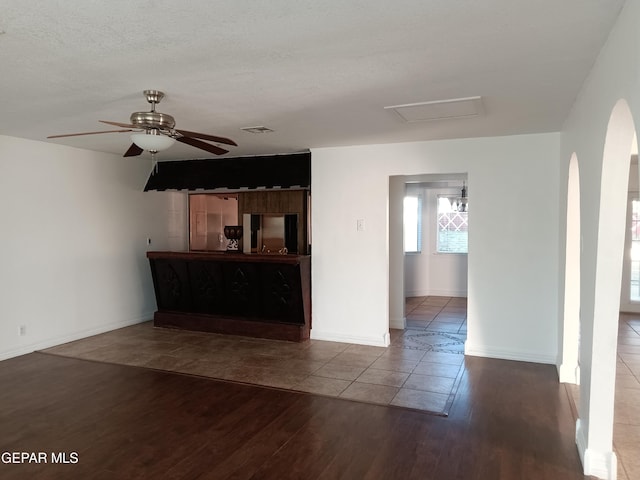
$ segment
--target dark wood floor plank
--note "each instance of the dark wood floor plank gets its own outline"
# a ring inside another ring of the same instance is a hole
[[[410,410],[220,381],[141,368],[106,364],[42,354],[32,354],[0,362],[0,452],[78,452],[78,464],[0,464],[0,478],[9,480],[29,478],[44,479],[288,479],[453,479],[501,480],[532,479],[573,480],[584,479],[573,437],[574,427],[570,403],[551,366],[467,357],[465,370],[448,419]]]
[[[272,415],[266,415],[264,409],[260,409],[260,415],[264,420],[259,429],[251,428],[252,433],[246,436],[244,441],[240,444],[234,445],[230,451],[226,448],[224,458],[218,458],[216,462],[215,475],[219,478],[247,479],[252,478],[260,467],[279,450],[284,447],[308,420],[309,416],[318,415],[319,411],[327,408],[322,406],[314,408],[309,405],[314,401],[312,396],[300,395],[294,401],[290,401],[288,405],[278,406]],[[199,455],[206,455],[210,458],[219,457],[218,453],[221,449],[220,445],[209,443],[202,448]],[[182,472],[183,478],[193,478],[198,474],[199,466],[193,462]],[[258,423],[251,415],[243,420]]]
[[[446,431],[448,418],[429,418],[429,422],[416,421],[412,412],[406,412],[408,415],[395,415],[386,433],[385,443],[381,444],[376,456],[364,478],[372,480],[380,478],[421,478],[428,479],[444,450],[442,439]],[[395,457],[398,448],[402,448],[405,458],[405,462],[396,462]]]

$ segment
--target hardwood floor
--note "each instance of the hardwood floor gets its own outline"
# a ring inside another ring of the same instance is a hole
[[[428,479],[447,480],[584,479],[574,440],[574,423],[564,386],[558,384],[554,366],[465,357],[465,370],[448,419],[397,407],[367,404],[297,392],[232,383],[176,373],[34,353],[0,362],[0,479],[296,479]],[[4,463],[6,452],[46,452],[48,463]],[[51,452],[77,453],[77,464],[51,464]]]

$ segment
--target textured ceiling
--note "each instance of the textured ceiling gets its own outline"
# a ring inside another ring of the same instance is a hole
[[[286,153],[317,147],[558,131],[621,8],[624,0],[366,0],[172,1],[1,0],[0,17],[0,134],[46,141],[46,135],[110,129],[97,120],[127,122],[131,111],[149,110],[141,90],[162,89],[167,95],[157,109],[175,116],[177,128],[231,137],[240,145],[228,155]],[[484,115],[474,118],[405,123],[385,106],[482,95]],[[131,143],[125,133],[56,139],[49,142],[121,154]],[[212,155],[189,146],[177,144],[160,155],[161,159],[204,158]],[[256,135],[240,131],[241,127],[265,125],[276,132]]]

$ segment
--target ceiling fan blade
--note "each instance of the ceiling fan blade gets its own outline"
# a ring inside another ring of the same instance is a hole
[[[109,121],[99,120],[99,122],[107,124],[121,127],[126,128],[132,128],[137,129],[142,127],[140,127],[135,125],[122,123]]]
[[[126,157],[137,156],[143,153],[143,149],[134,143],[132,143],[128,150],[124,153],[123,157]]]
[[[183,130],[175,129],[175,131],[179,133],[185,137],[196,138],[202,139],[224,144],[230,145],[237,146],[237,145],[233,140],[223,137],[216,136]]]
[[[192,146],[209,152],[218,155],[228,153],[228,151],[220,147],[206,143],[197,139],[184,136],[175,139],[179,142],[184,143]]]
[[[129,129],[123,129],[121,130],[98,131],[90,132],[77,133],[67,134],[55,135],[47,136],[46,138],[50,139],[55,138],[59,138],[75,136],[79,136],[99,134],[108,133],[115,133],[130,132],[133,130]]]

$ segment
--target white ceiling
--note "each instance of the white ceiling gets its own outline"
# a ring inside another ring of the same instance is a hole
[[[174,115],[177,128],[230,137],[240,145],[227,155],[286,153],[317,147],[558,131],[625,0],[275,0],[263,1],[231,0],[108,0],[0,0],[0,134],[45,141],[47,135],[111,129],[97,120],[127,122],[131,112],[149,110],[141,90],[158,88],[167,94],[157,110]],[[483,115],[472,118],[406,123],[386,106],[482,95]],[[121,154],[131,145],[125,132],[53,140],[49,142]],[[161,159],[204,158],[212,155],[186,145],[178,144],[160,155]],[[244,132],[239,128],[264,124],[276,132],[256,135]]]

